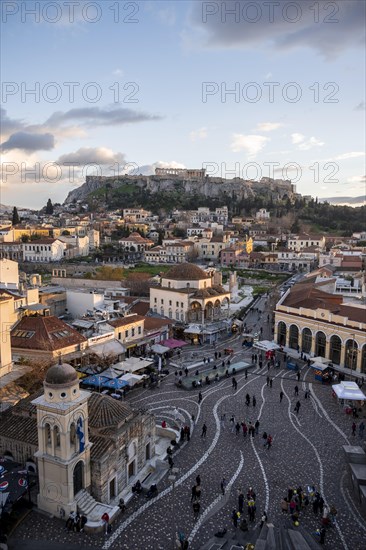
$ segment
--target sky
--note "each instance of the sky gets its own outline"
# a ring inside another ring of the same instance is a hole
[[[328,1],[243,0],[239,1],[101,1],[65,0],[36,2],[3,0],[1,4],[1,174],[0,203],[35,208],[44,207],[49,197],[54,202],[63,202],[69,191],[84,183],[86,175],[153,174],[156,167],[205,168],[208,175],[259,180],[263,177],[291,179],[301,194],[324,197],[365,195],[365,4],[362,0]]]

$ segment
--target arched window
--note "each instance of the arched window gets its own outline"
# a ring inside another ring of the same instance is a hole
[[[366,344],[365,344],[362,349],[361,364],[361,372],[364,374],[366,374]]]
[[[178,322],[180,318],[179,314],[179,310],[176,310],[175,314],[176,312],[176,320],[178,320]]]
[[[342,343],[340,337],[336,335],[333,335],[330,339],[330,353],[329,357],[332,363],[340,365],[341,357],[341,353]]]
[[[76,427],[74,422],[73,422],[70,427],[70,442],[71,446],[75,446],[76,442]]]
[[[55,426],[54,429],[54,439],[56,448],[59,448],[60,446],[60,431],[58,426]]]
[[[286,325],[285,323],[281,321],[278,325],[277,338],[277,343],[280,345],[285,346],[286,344],[286,331],[287,333]]]
[[[45,445],[47,446],[51,445],[51,429],[49,424],[47,423],[46,423],[44,428],[45,432]]]
[[[348,340],[347,340],[346,344],[345,355],[345,367],[355,371],[357,364],[358,345],[356,341],[352,339]]]
[[[293,349],[297,349],[298,345],[299,335],[299,331],[297,326],[293,324],[291,324],[289,330],[289,347]]]
[[[310,329],[308,328],[304,328],[302,332],[302,351],[305,353],[309,353],[311,352],[312,342],[312,333]]]
[[[326,339],[324,332],[320,331],[316,334],[315,352],[316,356],[318,356],[325,357]]]

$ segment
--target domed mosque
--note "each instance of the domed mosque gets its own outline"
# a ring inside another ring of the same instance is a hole
[[[58,363],[50,367],[47,371],[42,390],[35,395],[23,400],[3,414],[0,430],[0,452],[21,463],[31,460],[38,474],[39,482],[38,508],[59,517],[67,516],[73,510],[77,510],[93,521],[100,521],[102,505],[112,520],[119,510],[116,504],[121,494],[133,484],[138,476],[143,480],[153,469],[152,461],[155,455],[155,418],[151,414],[137,410],[107,395],[80,389],[78,374],[74,368],[60,359]]]

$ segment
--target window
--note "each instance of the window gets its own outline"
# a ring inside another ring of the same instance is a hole
[[[179,302],[177,301],[176,303],[176,307],[179,307]]]
[[[138,328],[138,334],[140,335],[142,332],[142,328],[140,325]]]
[[[122,336],[122,334],[120,331],[118,334],[118,340],[121,340]]]
[[[154,301],[155,305],[157,303],[157,299],[155,296]]]
[[[132,328],[131,331],[131,335],[132,337],[135,336],[135,328]]]
[[[164,304],[164,299],[161,299],[161,304]]]
[[[173,305],[172,304],[172,301],[170,299],[169,301],[169,306]]]
[[[127,339],[128,335],[128,330],[125,330],[125,336]]]

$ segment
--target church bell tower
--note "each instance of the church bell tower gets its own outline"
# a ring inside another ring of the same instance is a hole
[[[80,490],[84,489],[89,490],[91,485],[90,472],[90,450],[91,444],[88,437],[88,401],[89,393],[80,389],[77,374],[74,368],[70,365],[60,361],[57,365],[52,366],[47,372],[44,384],[44,394],[33,401],[37,408],[38,450],[35,454],[38,462],[39,484],[38,507],[43,510],[59,517],[67,515],[72,511],[77,509],[75,497]]]

